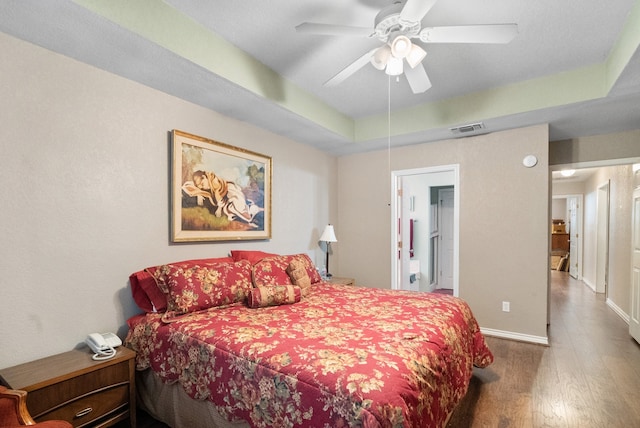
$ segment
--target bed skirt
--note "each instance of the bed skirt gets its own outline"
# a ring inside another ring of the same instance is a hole
[[[224,419],[216,410],[212,402],[195,400],[188,396],[179,383],[171,384],[165,384],[148,368],[147,370],[136,372],[136,388],[138,392],[138,405],[153,417],[173,428],[250,428],[249,424],[245,422],[230,422]]]

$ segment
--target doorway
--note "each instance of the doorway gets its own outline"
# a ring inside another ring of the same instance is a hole
[[[455,164],[392,172],[392,271],[392,288],[419,291],[433,291],[440,279],[439,274],[443,262],[447,263],[448,268],[447,280],[454,295],[458,295],[459,223],[459,165]],[[441,195],[447,198],[446,216],[439,215],[440,190],[447,190]],[[449,232],[442,236],[439,229],[444,227]],[[441,240],[447,236],[447,242],[443,246]],[[441,223],[443,218],[449,219],[445,224]]]
[[[562,200],[566,201],[564,209],[566,213],[561,216],[566,224],[566,231],[569,236],[569,273],[575,279],[582,280],[583,252],[583,236],[584,196],[581,194],[571,194],[567,195],[553,195],[553,201]],[[558,217],[553,212],[552,218]],[[555,207],[555,203],[551,206]]]

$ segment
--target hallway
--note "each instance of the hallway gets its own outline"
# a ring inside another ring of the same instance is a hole
[[[449,427],[640,427],[640,346],[629,336],[627,324],[606,305],[604,295],[595,293],[581,282],[571,278],[567,272],[551,271],[551,322],[549,328],[550,347],[487,337],[487,341],[495,356],[494,364],[485,369],[475,369],[468,394],[450,420]]]

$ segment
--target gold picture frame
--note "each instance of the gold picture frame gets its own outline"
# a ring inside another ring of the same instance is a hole
[[[171,242],[180,242],[255,240],[271,239],[272,159],[268,156],[177,130],[171,130]]]

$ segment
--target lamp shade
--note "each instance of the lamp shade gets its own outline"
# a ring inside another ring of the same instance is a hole
[[[397,76],[402,74],[403,72],[403,59],[401,58],[397,58],[393,56],[390,56],[387,65],[385,72],[389,75],[392,76]]]
[[[326,242],[337,242],[337,239],[335,234],[333,225],[329,224],[325,228],[319,240],[319,241]]]
[[[385,44],[376,50],[374,54],[371,58],[371,63],[379,70],[383,70],[387,65],[388,60],[391,55],[391,49],[388,44]]]
[[[426,57],[427,53],[420,46],[413,44],[409,53],[405,58],[407,62],[411,67],[411,68],[415,68],[417,64],[418,64]]]
[[[403,58],[407,56],[411,50],[412,44],[408,37],[403,35],[399,35],[390,43],[391,51],[392,55],[397,58]]]

